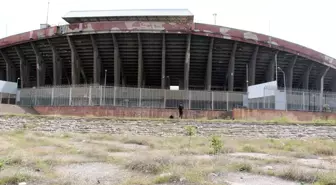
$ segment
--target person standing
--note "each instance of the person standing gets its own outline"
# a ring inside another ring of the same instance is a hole
[[[183,114],[183,108],[184,108],[181,102],[178,107],[179,114],[179,118],[181,118],[182,120]]]

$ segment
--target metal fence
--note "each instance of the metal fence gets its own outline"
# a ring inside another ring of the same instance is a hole
[[[304,91],[300,89],[280,90],[269,88],[264,88],[264,94],[274,94],[274,96],[266,96],[254,99],[247,99],[247,92],[207,91],[185,90],[175,90],[157,89],[141,88],[101,86],[93,85],[86,85],[84,86],[61,86],[34,88],[21,89],[19,93],[18,104],[24,106],[111,106],[134,107],[157,108],[176,108],[181,102],[186,109],[203,110],[222,110],[229,111],[235,108],[247,107],[254,109],[276,109],[276,106],[280,104],[285,106],[287,110],[312,111],[319,111],[322,106],[324,111],[327,106],[329,111],[336,111],[336,93],[324,92],[322,98],[320,92],[314,91]],[[284,98],[278,98],[279,93],[285,94]]]
[[[67,86],[47,87],[23,89],[20,90],[20,96],[18,104],[25,106],[113,106],[134,107],[157,108],[176,108],[181,102],[186,109],[207,110],[230,110],[243,106],[243,98],[246,93],[242,92],[205,91],[177,90],[155,89],[123,87],[99,86],[91,85],[93,86]]]
[[[321,93],[320,91],[311,90],[309,91],[301,89],[275,89],[271,87],[267,87],[263,90],[265,95],[271,95],[269,96],[265,96],[260,98],[252,99],[248,99],[249,108],[258,109],[276,109],[276,105],[282,105],[285,110],[309,111],[315,112],[316,111],[323,111],[336,112],[336,92],[325,92]]]

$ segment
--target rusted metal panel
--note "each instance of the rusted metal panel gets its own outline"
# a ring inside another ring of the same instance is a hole
[[[114,22],[100,22],[80,23],[72,24],[66,27],[63,33],[66,34],[76,33],[83,32],[112,32],[110,33],[117,32],[172,32],[179,32],[183,33],[190,32],[193,25],[189,24],[184,24],[164,22],[151,22],[129,21],[116,21]]]
[[[19,34],[10,36],[5,38],[0,39],[0,48],[7,47],[11,45],[22,43],[32,40],[37,40],[46,38],[54,36],[57,34],[57,27],[52,27],[43,29],[37,30],[35,30]]]
[[[193,32],[197,35],[209,36],[227,39],[255,44],[263,46],[275,48],[281,50],[302,56],[311,60],[318,62],[336,69],[336,61],[335,59],[321,53],[300,45],[280,39],[261,34],[248,31],[213,25],[203,24],[199,23],[195,23],[195,26]]]

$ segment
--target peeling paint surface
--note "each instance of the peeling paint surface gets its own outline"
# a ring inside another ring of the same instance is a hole
[[[319,52],[313,50],[303,46],[280,39],[257,33],[241,30],[221,26],[198,23],[186,23],[162,22],[124,21],[115,21],[111,22],[99,22],[77,23],[68,25],[58,26],[37,30],[30,31],[0,39],[0,48],[8,47],[13,45],[41,39],[64,35],[83,34],[117,32],[130,32],[153,33],[167,33],[190,34],[226,39],[255,44],[262,46],[275,48],[281,50],[301,56],[306,58],[332,67],[336,69],[336,60]]]

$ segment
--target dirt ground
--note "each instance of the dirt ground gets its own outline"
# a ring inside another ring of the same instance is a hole
[[[139,121],[134,122],[123,121],[124,128],[120,127],[120,122],[114,126],[115,122],[106,120],[101,121],[95,120],[96,128],[103,130],[107,124],[109,129],[120,128],[119,133],[99,132],[92,130],[85,132],[77,132],[69,122],[67,131],[64,123],[57,118],[50,118],[33,122],[31,118],[12,118],[2,118],[0,122],[2,127],[0,135],[0,185],[10,185],[25,182],[29,185],[91,185],[95,184],[110,185],[151,185],[155,184],[202,185],[293,185],[311,184],[318,185],[336,185],[336,143],[333,138],[325,137],[318,137],[313,134],[302,137],[287,138],[283,137],[277,138],[257,135],[253,133],[256,127],[247,128],[244,132],[246,137],[227,135],[215,124],[210,124],[204,129],[199,125],[188,122],[179,126],[178,135],[167,134],[161,135],[155,134],[162,127],[167,128],[167,124],[147,121],[145,125]],[[72,123],[85,128],[88,124],[88,120],[78,119]],[[136,128],[144,127],[149,124],[147,134],[136,134]],[[22,126],[12,127],[6,122],[15,120]],[[44,126],[45,130],[38,130],[44,125],[52,125],[53,129],[49,130]],[[297,130],[291,130],[288,126],[287,132],[298,136]],[[132,132],[123,132],[123,129],[132,130]],[[248,129],[253,130],[250,136]],[[316,126],[316,131],[321,126]],[[57,128],[56,122],[60,123]]]

